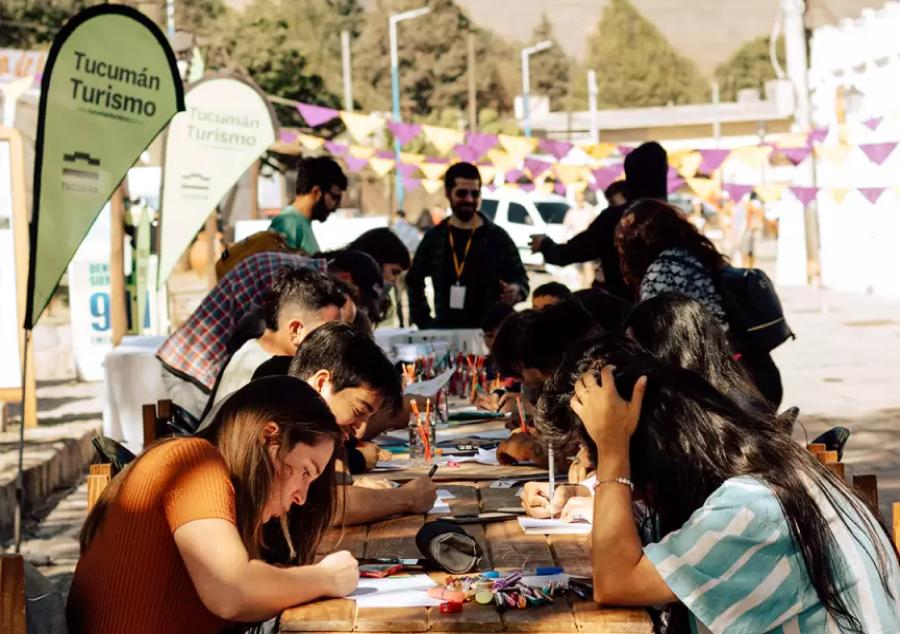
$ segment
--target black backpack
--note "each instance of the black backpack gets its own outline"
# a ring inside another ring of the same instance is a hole
[[[780,300],[770,279],[762,270],[753,268],[739,268],[726,265],[717,276],[716,285],[723,299],[724,307],[732,333],[743,351],[769,352],[789,339],[796,338],[785,319]]]

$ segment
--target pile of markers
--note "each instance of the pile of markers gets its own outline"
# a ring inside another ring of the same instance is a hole
[[[441,613],[460,612],[464,603],[473,601],[481,605],[496,605],[498,609],[521,609],[539,607],[554,602],[554,597],[570,591],[583,600],[591,597],[591,589],[589,583],[566,576],[560,577],[562,568],[546,568],[535,571],[540,576],[546,576],[546,581],[540,585],[523,582],[524,572],[515,572],[502,576],[498,571],[491,571],[471,576],[448,576],[444,587],[429,589],[429,595],[446,602],[441,605]]]

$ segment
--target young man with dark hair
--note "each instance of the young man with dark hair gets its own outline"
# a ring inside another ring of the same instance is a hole
[[[604,191],[604,197],[606,198],[608,206],[620,206],[625,204],[628,199],[628,188],[625,180],[619,180],[610,184]]]
[[[541,310],[549,306],[555,305],[561,302],[572,299],[573,295],[572,291],[564,285],[558,282],[548,282],[535,289],[532,296],[532,308],[535,310]]]
[[[339,207],[344,192],[348,185],[347,178],[339,166],[333,159],[326,157],[301,159],[298,165],[295,191],[296,195],[292,203],[283,209],[271,222],[270,229],[284,235],[289,248],[301,250],[310,256],[320,250],[310,223],[314,220],[323,222]]]
[[[339,319],[341,308],[347,300],[333,280],[323,274],[308,268],[284,269],[276,279],[263,304],[265,331],[257,338],[249,339],[233,354],[224,369],[210,400],[216,401],[235,391],[250,381],[258,367],[273,356],[282,355],[293,355],[304,338],[323,323]]]
[[[507,233],[479,212],[482,182],[477,167],[469,163],[456,163],[445,173],[445,190],[453,215],[425,233],[406,278],[412,321],[422,328],[478,328],[485,313],[497,300],[512,305],[527,298],[529,288],[527,276],[517,248]],[[430,276],[434,289],[434,316],[425,297],[425,280]]]
[[[358,442],[364,433],[369,419],[377,411],[395,406],[401,402],[401,382],[399,374],[375,342],[348,324],[334,322],[325,324],[309,335],[299,347],[293,359],[278,357],[271,359],[259,368],[254,378],[287,373],[308,383],[323,397],[340,425],[346,429],[350,439],[347,445],[348,469],[352,472],[371,468],[378,459],[378,445]],[[376,490],[354,486],[347,480],[338,490],[346,497],[346,507],[341,501],[336,506],[344,512],[336,523],[356,524],[372,522],[392,515],[407,513],[425,513],[433,507],[437,489],[431,479],[422,477],[395,489]],[[364,460],[364,465],[353,464]]]

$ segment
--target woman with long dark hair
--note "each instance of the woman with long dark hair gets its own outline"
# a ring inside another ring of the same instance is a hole
[[[592,553],[595,601],[609,605],[657,605],[680,601],[690,612],[695,632],[701,624],[713,632],[900,632],[900,567],[897,555],[873,513],[847,486],[786,434],[772,416],[743,409],[694,372],[664,364],[626,338],[606,336],[589,341],[574,352],[547,383],[539,405],[538,427],[558,442],[578,440],[588,448],[598,468],[593,510]],[[658,522],[662,540],[642,548],[633,513],[633,492],[638,493]]]
[[[727,330],[728,318],[722,297],[717,288],[717,280],[727,261],[707,238],[675,207],[659,200],[644,199],[636,202],[624,214],[617,228],[615,239],[624,277],[640,302],[664,293],[676,293],[698,300]],[[780,373],[768,353],[740,347],[739,342],[733,341],[741,361],[759,390],[775,408],[780,404],[783,394]]]
[[[152,446],[113,479],[86,520],[81,536],[81,555],[73,580],[67,607],[69,630],[76,633],[160,632],[189,634],[220,632],[234,622],[255,623],[274,617],[285,608],[326,596],[343,596],[356,588],[358,573],[355,559],[347,552],[334,553],[313,565],[317,547],[334,514],[335,486],[334,453],[343,436],[324,400],[307,383],[293,377],[271,377],[250,382],[227,398],[212,424],[196,437],[164,440]],[[279,523],[281,531],[263,530]]]

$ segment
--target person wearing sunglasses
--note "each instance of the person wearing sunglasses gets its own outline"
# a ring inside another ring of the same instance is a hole
[[[420,243],[407,277],[411,320],[421,328],[479,328],[485,313],[498,301],[513,305],[527,297],[529,289],[527,275],[516,246],[506,231],[479,212],[482,182],[477,166],[462,161],[450,167],[445,174],[445,192],[450,204],[451,216],[427,232]],[[434,314],[425,296],[425,280],[430,276],[434,290]]]
[[[285,236],[288,248],[301,250],[309,255],[319,252],[320,248],[314,234],[311,223],[314,219],[323,223],[340,205],[343,194],[348,184],[347,178],[338,164],[327,156],[301,160],[298,166],[294,200],[273,219],[269,229]]]

